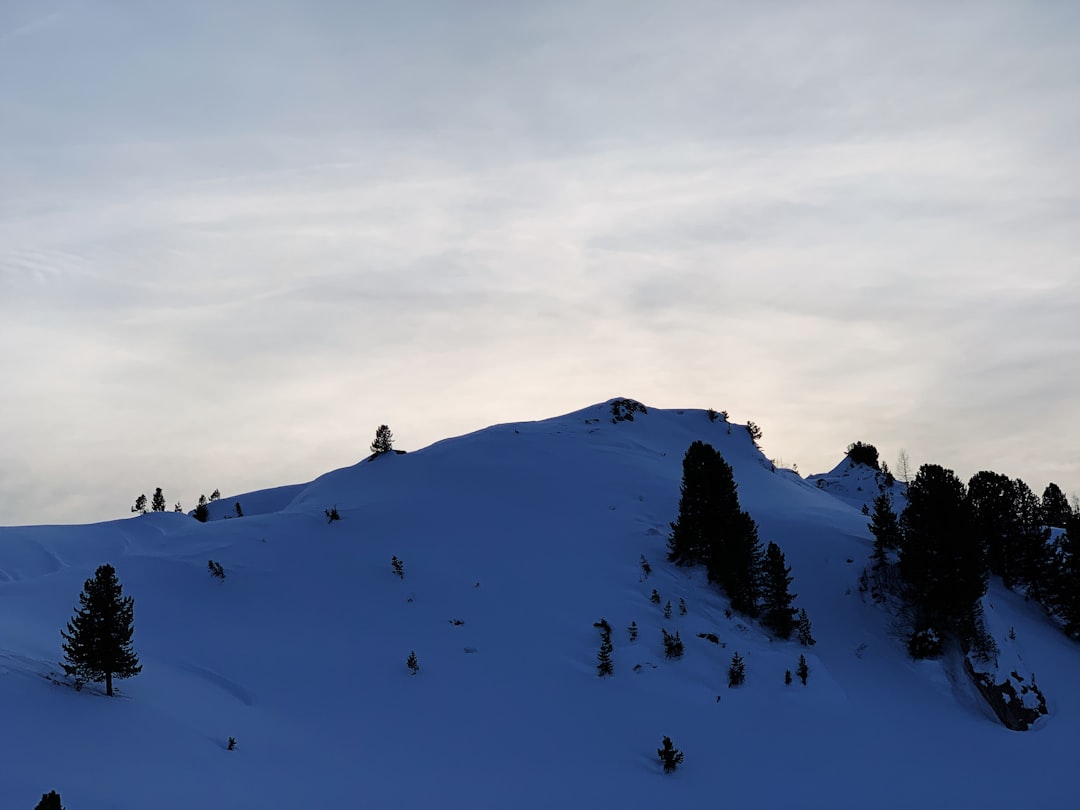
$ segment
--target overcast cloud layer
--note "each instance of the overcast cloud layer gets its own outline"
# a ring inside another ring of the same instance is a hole
[[[218,486],[225,494],[305,480],[363,457],[379,423],[389,423],[404,450],[497,422],[544,418],[623,394],[657,407],[713,407],[763,426],[765,451],[806,474],[833,467],[851,440],[872,441],[891,464],[902,446],[916,463],[939,462],[966,477],[982,468],[1022,477],[1038,492],[1051,480],[1070,493],[1080,489],[1080,48],[1080,4],[1048,2],[893,3],[551,2],[30,2],[0,3],[0,524],[92,521],[125,515],[136,495],[159,486],[186,508]]]

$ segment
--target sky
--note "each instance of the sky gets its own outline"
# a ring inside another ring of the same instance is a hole
[[[226,494],[306,480],[364,457],[378,424],[389,423],[402,450],[497,423],[545,418],[623,395],[660,408],[713,407],[762,426],[764,452],[805,475],[834,467],[851,441],[873,442],[892,465],[902,447],[915,465],[938,462],[966,478],[984,468],[1023,478],[1038,494],[1052,480],[1068,493],[1080,491],[1080,317],[1080,5],[1067,2],[493,2],[139,2],[4,0],[0,19],[0,525],[91,522],[128,515],[136,495],[158,488],[188,509],[216,487]]]

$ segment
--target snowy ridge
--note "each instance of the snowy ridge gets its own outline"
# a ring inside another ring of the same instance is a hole
[[[1080,714],[1080,651],[1025,600],[993,583],[985,601],[988,624],[1006,662],[1020,659],[1049,697],[1050,714],[1032,734],[1011,733],[939,662],[911,662],[884,612],[858,591],[859,575],[871,550],[866,518],[849,498],[770,467],[743,427],[709,419],[704,410],[654,410],[613,424],[610,402],[555,418],[493,427],[401,455],[383,455],[297,485],[221,498],[211,517],[223,517],[240,501],[245,517],[202,523],[168,512],[89,526],[0,528],[0,713],[8,730],[0,754],[0,807],[32,807],[42,793],[55,788],[68,808],[301,808],[325,802],[380,808],[695,807],[722,799],[754,807],[1071,806],[1058,778],[1020,779],[1016,774],[1069,773]],[[676,515],[683,453],[695,439],[711,443],[734,468],[742,506],[759,524],[762,542],[777,541],[793,570],[797,605],[809,611],[817,643],[812,649],[771,639],[761,626],[734,613],[700,570],[675,568],[664,561],[669,525]],[[84,580],[104,561],[114,565],[126,592],[135,598],[135,644],[144,674],[118,684],[122,697],[112,700],[62,685],[59,638]],[[615,674],[602,680],[595,674],[601,617],[613,627]],[[687,756],[678,772],[664,776],[654,753],[666,734]],[[680,661],[665,661],[660,630],[679,631],[687,652]],[[728,690],[725,671],[735,650],[747,661],[746,685]],[[808,683],[783,684],[802,653],[811,667]],[[990,762],[1010,764],[974,781],[971,770]],[[224,564],[224,582],[207,576],[208,558]],[[421,671],[414,677],[404,665],[413,650]],[[404,561],[403,580],[391,571],[391,555]],[[333,505],[343,519],[328,524],[323,511]],[[653,572],[645,579],[638,560],[644,554]],[[637,642],[627,640],[631,621],[640,628]]]

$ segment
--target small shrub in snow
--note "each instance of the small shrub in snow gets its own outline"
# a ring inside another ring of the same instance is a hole
[[[393,572],[402,580],[404,576],[403,569],[403,562],[393,554],[391,563]]]
[[[687,615],[687,606],[684,599],[680,597],[679,602],[679,611],[680,615]]]
[[[745,664],[743,659],[738,652],[735,652],[731,660],[728,672],[729,688],[733,688],[742,685],[745,680]]]
[[[231,751],[235,750],[236,746],[236,741],[235,737],[229,736],[227,743],[227,750]]]
[[[632,642],[636,641],[638,636],[638,626],[636,625],[636,621],[632,621],[628,629],[629,641]]]
[[[417,674],[420,669],[417,657],[414,651],[411,651],[406,663],[409,669],[413,675]]]
[[[644,555],[640,555],[640,564],[643,574],[643,579],[647,579],[651,572],[651,567]]]
[[[651,601],[660,605],[661,599],[660,595],[656,589],[653,589],[650,598]]]
[[[804,655],[800,655],[796,671],[796,674],[800,679],[804,687],[807,683],[808,676],[810,671]]]
[[[219,489],[215,488],[215,489],[210,496],[209,501],[212,502],[217,500],[221,498],[221,494]]]
[[[243,518],[243,512],[240,503],[236,502],[234,507],[237,518]]]
[[[664,619],[670,619],[672,615],[672,606],[670,600],[665,604],[664,611]]]
[[[790,685],[792,682],[792,674],[790,670],[785,670],[785,677],[784,681],[785,685]]]
[[[337,509],[336,505],[324,511],[326,518],[327,516],[328,524],[341,519]]]
[[[676,770],[679,765],[681,765],[684,759],[684,754],[678,749],[674,747],[672,740],[668,736],[664,736],[662,742],[662,747],[656,750],[665,773],[670,773]]]
[[[61,796],[55,791],[50,791],[49,793],[43,794],[41,799],[34,810],[64,810],[61,801]]]
[[[748,421],[746,425],[746,429],[755,447],[760,449],[759,442],[763,435],[761,428],[752,421]]]
[[[719,413],[710,407],[707,411],[707,415],[710,422],[715,422],[719,416]]]
[[[208,571],[210,575],[219,579],[224,580],[225,576],[223,566],[218,562],[212,560],[208,560]]]

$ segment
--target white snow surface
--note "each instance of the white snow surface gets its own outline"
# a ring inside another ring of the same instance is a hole
[[[1010,732],[941,662],[911,662],[887,615],[857,589],[872,543],[859,507],[793,475],[773,470],[741,427],[708,420],[705,410],[656,410],[613,425],[607,404],[544,421],[496,426],[404,455],[385,455],[298,485],[221,498],[205,525],[171,512],[93,525],[0,528],[0,808],[32,808],[45,791],[58,790],[68,810],[353,807],[375,808],[942,807],[1075,807],[1080,803],[1072,776],[1080,730],[1080,651],[1031,603],[993,583],[985,601],[988,623],[1004,653],[1036,674],[1051,711],[1030,733]],[[753,620],[725,616],[727,602],[698,569],[680,569],[665,561],[669,522],[676,517],[683,452],[697,438],[713,444],[734,468],[741,502],[759,524],[761,539],[782,546],[818,643],[810,649],[770,638]],[[135,601],[135,646],[145,670],[108,699],[96,683],[76,693],[60,668],[60,635],[85,580],[107,561]],[[613,625],[615,675],[599,679],[595,669],[601,616]],[[655,754],[665,734],[686,754],[682,768],[665,776]],[[687,651],[681,661],[664,660],[660,629],[679,630]],[[729,690],[725,671],[736,650],[747,660],[746,685]],[[802,652],[810,665],[809,684],[783,684]],[[689,613],[663,619],[663,603],[681,598]],[[225,581],[208,576],[207,559],[223,563]],[[414,677],[404,663],[414,649],[422,669]],[[392,555],[404,561],[403,581],[390,569]],[[336,505],[343,519],[329,524],[323,510]],[[642,582],[639,556],[647,557],[653,573]],[[636,643],[627,641],[631,620],[641,629]],[[246,517],[225,520],[239,500]],[[717,633],[721,647],[696,635]]]

